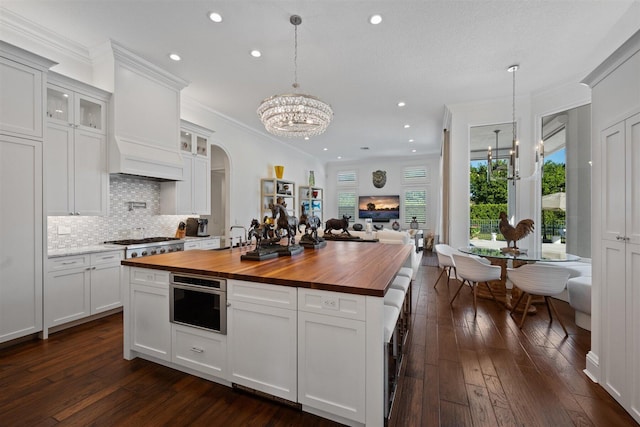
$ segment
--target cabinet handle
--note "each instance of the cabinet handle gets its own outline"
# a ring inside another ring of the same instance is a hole
[[[108,259],[112,259],[116,257],[112,255],[113,256],[105,256],[101,258],[105,260]]]
[[[80,213],[79,212],[75,212],[74,216],[75,215],[80,216]]]
[[[231,307],[231,303],[229,302],[227,302],[226,305],[227,307]]]
[[[72,123],[68,123],[69,128],[70,127],[73,127],[75,125]]]
[[[65,265],[71,265],[76,263],[76,261],[66,261],[68,262],[63,262],[60,264]]]
[[[87,267],[85,270],[87,271],[92,270],[92,267]]]
[[[204,353],[204,349],[196,347],[192,347],[191,350],[192,352],[199,353]]]

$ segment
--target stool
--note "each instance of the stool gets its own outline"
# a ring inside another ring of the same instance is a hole
[[[405,311],[410,315],[412,311],[411,303],[412,299],[411,283],[411,279],[405,276],[396,276],[392,282],[390,286],[393,289],[398,289],[404,292],[406,296],[405,299]]]
[[[399,332],[402,344],[406,341],[408,327],[408,314],[406,311],[406,305],[405,300],[407,295],[399,289],[389,288],[385,294],[384,298],[384,302],[385,306],[391,306],[397,308],[400,312],[398,323],[399,323]]]
[[[567,287],[569,304],[575,311],[575,321],[576,325],[584,329],[591,331],[591,276],[580,276],[571,278],[567,282]]]
[[[396,390],[400,365],[400,357],[402,353],[399,347],[400,345],[397,335],[397,328],[400,312],[399,308],[389,305],[384,305],[383,319],[384,325],[384,334],[383,336],[385,349],[384,354],[384,403],[384,415],[385,419],[389,417],[390,410]]]
[[[413,269],[409,267],[403,267],[398,271],[397,276],[403,276],[412,279],[413,275]]]

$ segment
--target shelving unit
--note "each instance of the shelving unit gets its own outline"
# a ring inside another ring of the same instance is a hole
[[[261,196],[260,200],[261,204],[260,210],[261,214],[260,221],[266,216],[271,217],[272,213],[269,207],[271,203],[276,204],[278,198],[282,198],[282,200],[286,205],[286,209],[289,215],[296,216],[296,198],[295,183],[287,180],[265,178],[261,180]]]
[[[308,216],[312,214],[320,218],[320,222],[323,223],[323,189],[319,187],[300,186],[299,189],[299,196],[300,204],[304,205],[305,211]],[[300,213],[302,213],[302,209],[300,209]]]

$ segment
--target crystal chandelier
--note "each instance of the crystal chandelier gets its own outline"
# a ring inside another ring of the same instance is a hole
[[[257,109],[257,113],[268,132],[274,135],[284,137],[302,137],[307,138],[321,134],[326,130],[332,119],[333,113],[331,106],[318,98],[307,94],[293,93],[272,96],[262,101]],[[294,81],[293,85],[294,91],[298,89],[297,74],[297,27],[303,21],[299,15],[292,15],[289,20],[294,26],[295,33],[294,52]]]
[[[519,142],[517,138],[517,127],[515,107],[516,79],[516,72],[519,68],[519,64],[508,66],[507,70],[513,74],[512,85],[513,89],[512,96],[512,145],[509,154],[509,164],[506,178],[501,178],[493,175],[501,167],[498,165],[494,168],[492,162],[493,159],[491,146],[488,147],[487,158],[487,176],[488,180],[506,179],[511,181],[515,184],[516,181],[521,179],[519,168]],[[541,141],[539,147],[536,147],[535,166],[534,174],[524,179],[530,179],[535,177],[544,162],[544,149]],[[496,161],[499,155],[498,140],[498,136],[499,130],[495,130],[496,136]]]

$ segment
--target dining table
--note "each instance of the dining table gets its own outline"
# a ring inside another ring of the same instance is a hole
[[[564,262],[575,261],[579,261],[581,257],[563,252],[543,250],[516,250],[504,248],[493,248],[473,246],[458,248],[460,252],[485,258],[490,261],[492,265],[497,265],[501,267],[501,279],[489,282],[488,284],[499,302],[503,303],[507,309],[513,310],[512,300],[520,297],[520,290],[515,286],[511,289],[507,289],[507,268],[516,268],[526,264],[541,262],[551,262],[560,264]],[[491,293],[485,287],[478,287],[478,297],[485,298],[492,298]],[[537,310],[533,306],[529,309],[528,314],[534,314]]]

